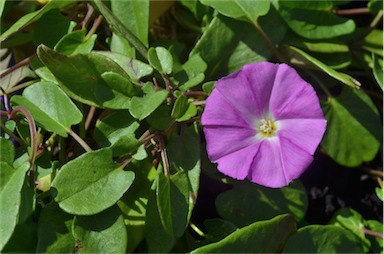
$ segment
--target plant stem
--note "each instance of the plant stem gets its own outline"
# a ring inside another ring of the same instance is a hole
[[[383,10],[380,10],[370,24],[370,28],[372,29],[376,27],[382,18],[383,14]]]
[[[30,163],[31,163],[31,172],[33,169],[33,165],[36,157],[37,147],[37,138],[36,125],[34,120],[32,116],[28,110],[25,107],[21,106],[17,106],[17,107],[13,109],[12,113],[9,115],[9,119],[16,119],[17,115],[19,112],[23,113],[27,120],[29,125],[31,145]]]
[[[284,57],[283,56],[278,50],[265,32],[260,25],[257,20],[251,23],[254,25],[254,26],[259,32],[266,42],[268,46],[271,50],[277,59],[281,62],[286,62]]]
[[[23,144],[24,142],[23,140],[18,137],[10,130],[4,125],[3,121],[0,121],[0,126],[4,131],[7,134],[13,139],[19,143],[19,144]]]
[[[99,15],[95,20],[92,26],[92,27],[87,34],[84,39],[85,41],[89,39],[96,31],[97,29],[100,25],[103,19],[103,16],[101,15]]]
[[[170,176],[169,163],[165,146],[163,137],[160,134],[158,137],[160,149],[161,151],[161,156],[163,164],[164,169],[164,174],[167,178],[168,177]]]
[[[34,53],[33,55],[28,57],[17,63],[2,73],[0,75],[0,79],[6,76],[17,69],[25,65],[29,64],[32,59],[35,55]]]
[[[89,21],[91,17],[94,12],[94,9],[92,5],[88,3],[87,4],[87,12],[85,17],[81,23],[82,29],[85,29],[88,25]]]
[[[368,235],[383,239],[384,239],[384,235],[378,232],[373,231],[365,228],[363,228],[363,231],[365,235]]]
[[[92,151],[92,150],[86,142],[79,136],[74,132],[71,130],[70,129],[69,133],[83,148],[86,152],[88,152]]]
[[[329,98],[332,98],[333,97],[331,93],[328,88],[324,85],[322,81],[315,76],[317,75],[314,75],[311,71],[305,70],[305,72],[311,76],[317,83]]]
[[[369,9],[366,7],[362,8],[346,9],[339,10],[341,9],[337,9],[333,10],[334,14],[339,15],[356,15],[367,14],[369,13]]]
[[[96,107],[92,106],[91,106],[88,113],[87,117],[85,121],[85,130],[87,131],[89,128],[94,115],[96,111]]]

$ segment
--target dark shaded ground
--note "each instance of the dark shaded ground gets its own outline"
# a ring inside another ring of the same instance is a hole
[[[366,220],[371,219],[382,221],[383,217],[382,213],[383,209],[383,203],[378,198],[375,193],[375,180],[358,168],[351,168],[343,167],[337,164],[330,158],[318,152],[315,156],[314,163],[307,169],[301,177],[301,179],[307,190],[309,203],[306,218],[307,221],[312,224],[316,223],[323,224],[327,223],[335,211],[343,207],[349,207],[359,212]]]

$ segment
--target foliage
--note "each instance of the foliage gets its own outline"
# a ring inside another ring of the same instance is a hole
[[[288,63],[316,89],[327,123],[327,129],[317,154],[324,154],[340,165],[355,171],[362,170],[379,184],[371,188],[382,203],[382,139],[383,33],[379,23],[383,14],[381,1],[356,2],[342,1],[284,1],[280,0],[250,1],[245,0],[113,1],[38,0],[34,1],[0,1],[1,27],[1,61],[0,86],[1,90],[0,185],[0,251],[5,252],[103,253],[116,252],[253,252],[366,252],[383,252],[382,218],[364,218],[364,212],[345,207],[334,212],[327,226],[307,220],[309,202],[308,191],[299,178],[283,188],[272,189],[245,181],[237,181],[224,176],[208,161],[200,118],[207,98],[212,91],[216,80],[242,68],[246,64],[263,61]],[[204,205],[208,195],[207,189],[216,194],[208,201],[214,211],[206,211]],[[213,186],[201,186],[209,178]],[[364,18],[358,15],[364,6]]]

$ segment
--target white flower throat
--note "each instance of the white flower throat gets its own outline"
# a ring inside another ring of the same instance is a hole
[[[258,129],[260,134],[261,134],[265,137],[270,137],[275,135],[277,129],[275,124],[273,120],[267,119],[263,119],[259,122],[259,126]]]

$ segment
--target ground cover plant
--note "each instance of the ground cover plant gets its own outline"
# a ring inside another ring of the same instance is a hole
[[[0,248],[1,252],[48,253],[128,253],[132,252],[235,253],[383,253],[382,122],[383,60],[382,1],[302,1],[198,0],[161,1],[139,0],[84,1],[66,0],[4,1],[0,2],[1,24],[1,61],[0,84],[1,91],[0,184]]]

